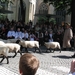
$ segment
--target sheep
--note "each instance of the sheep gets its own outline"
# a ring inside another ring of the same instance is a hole
[[[0,44],[0,46],[3,46],[5,44],[1,39]]]
[[[9,52],[15,52],[15,56],[14,54],[13,59],[17,54],[17,52],[21,53],[19,54],[22,55],[22,52],[20,50],[20,45],[15,43],[5,43],[5,46],[9,48]]]
[[[41,53],[41,49],[39,47],[39,42],[37,41],[29,41],[21,40],[17,40],[16,43],[18,43],[23,47],[25,48],[26,52],[28,52],[27,48],[34,48],[35,46],[35,51],[33,52],[36,52],[36,48],[38,48],[40,53]]]
[[[20,45],[15,43],[5,43],[2,41],[0,41],[0,46],[4,46],[8,47],[10,52],[13,52],[14,50],[15,54],[13,57],[14,57],[18,54],[16,53],[19,52],[21,56],[22,54],[20,50]]]
[[[61,53],[61,48],[59,42],[45,42],[45,45],[47,49],[50,49],[50,52],[52,48],[53,50],[54,53],[54,49],[59,49]],[[46,51],[47,53],[47,50]]]
[[[5,43],[2,41],[0,41],[0,54],[4,55],[3,56],[3,58],[0,62],[2,62],[6,57],[7,61],[7,65],[9,62],[7,53],[9,52],[13,52],[14,50],[15,54],[13,57],[15,57],[17,54],[18,51],[22,56],[22,54],[20,50],[20,45],[15,43]]]
[[[0,64],[6,57],[7,61],[7,65],[9,63],[8,56],[9,48],[5,46],[0,46],[0,55],[3,55],[3,57],[1,61],[0,60]]]

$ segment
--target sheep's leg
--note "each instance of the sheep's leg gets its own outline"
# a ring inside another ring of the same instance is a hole
[[[15,55],[11,57],[13,57],[14,58],[17,54],[16,50],[15,52],[14,50]]]
[[[53,49],[53,54],[55,50],[56,49]]]
[[[7,58],[5,55],[5,57],[7,60],[7,64],[9,64],[8,56]]]
[[[22,53],[19,49],[18,53],[19,52],[21,56],[22,54]]]
[[[7,64],[9,64],[8,56],[4,56],[3,54],[3,57],[1,61],[0,62],[0,63],[3,62],[3,61],[6,57],[7,61]]]
[[[38,50],[39,48],[39,53],[42,53],[41,49],[39,47]]]
[[[59,49],[59,50],[61,54],[61,49]]]
[[[46,52],[47,53],[49,49],[47,47]]]
[[[46,54],[47,52],[48,48],[47,50],[46,48]]]
[[[25,50],[27,54],[28,52],[28,51],[26,47]]]
[[[49,49],[50,51],[51,53],[51,48]]]
[[[21,48],[21,52],[23,50],[23,46],[21,46],[20,50]]]
[[[5,58],[4,54],[3,57],[1,61],[0,60],[0,64]]]
[[[41,49],[39,48],[38,47],[39,53],[41,53]],[[36,51],[36,46],[35,49],[34,54]]]
[[[36,46],[35,49],[34,54],[36,51]]]

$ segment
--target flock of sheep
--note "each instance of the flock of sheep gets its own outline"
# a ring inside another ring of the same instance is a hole
[[[2,61],[1,59],[0,64],[6,57],[7,61],[7,65],[9,63],[8,54],[10,52],[14,52],[15,53],[13,57],[12,55],[13,59],[17,54],[19,52],[21,56],[22,54],[22,52],[21,47],[25,48],[25,51],[28,52],[27,48],[33,48],[34,46],[35,50],[34,52],[36,52],[36,48],[38,48],[39,52],[42,53],[42,51],[39,46],[39,42],[37,41],[27,41],[23,40],[11,39],[6,40],[0,39],[0,55],[2,55]],[[51,49],[53,49],[53,53],[55,49],[59,49],[61,53],[61,51],[60,44],[57,42],[45,42],[44,44],[46,48],[47,48],[46,53],[48,49],[49,50],[51,51]]]

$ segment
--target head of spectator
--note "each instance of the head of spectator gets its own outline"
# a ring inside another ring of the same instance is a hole
[[[24,33],[27,33],[27,30],[25,30]]]
[[[49,34],[53,34],[53,32],[54,31],[50,30]]]
[[[20,32],[20,28],[17,28],[17,31]]]
[[[24,32],[25,30],[23,27],[21,31]]]
[[[14,27],[12,27],[11,26],[10,31],[13,31],[14,29]]]
[[[48,35],[48,31],[45,31],[45,35]]]
[[[26,53],[20,57],[19,66],[19,70],[21,75],[35,75],[36,72],[39,66],[39,60],[33,55],[29,53]]]
[[[58,36],[60,33],[61,35],[61,31],[57,31]]]

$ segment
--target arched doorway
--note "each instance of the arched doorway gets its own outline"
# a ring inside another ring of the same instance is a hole
[[[47,18],[48,19],[46,15],[48,14],[48,8],[49,6],[45,3],[42,2],[39,6],[38,17],[38,21],[39,23],[43,23],[47,22]]]
[[[19,8],[18,17],[18,21],[20,21],[20,20],[24,22],[25,22],[25,18],[26,10],[26,5],[24,1],[23,2],[19,4],[20,5]],[[23,6],[22,4],[23,3]]]

